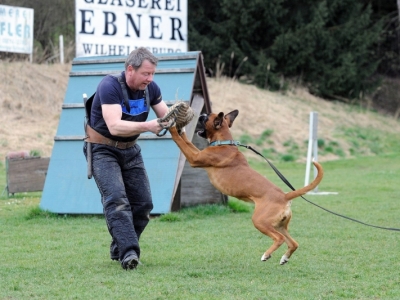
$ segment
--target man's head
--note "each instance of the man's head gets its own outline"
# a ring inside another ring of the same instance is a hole
[[[149,83],[153,81],[153,77],[157,66],[158,60],[150,51],[143,47],[141,47],[131,52],[126,60],[125,65],[125,73],[127,85],[133,90],[144,90]]]

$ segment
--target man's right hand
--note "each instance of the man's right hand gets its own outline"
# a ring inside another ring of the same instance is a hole
[[[155,134],[158,134],[165,128],[160,125],[167,126],[169,125],[169,122],[163,122],[160,124],[157,119],[155,119],[147,122],[149,126],[149,131]]]

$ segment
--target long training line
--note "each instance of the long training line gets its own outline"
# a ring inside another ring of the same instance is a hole
[[[369,224],[352,218],[332,211],[321,206],[307,199],[303,196],[300,197],[304,199],[304,200],[313,205],[325,211],[335,215],[346,219],[363,225],[380,229],[395,231],[400,231],[400,228],[395,228],[385,227]],[[251,150],[265,159],[278,176],[288,187],[294,191],[295,191],[295,189],[291,184],[277,168],[266,158],[260,153],[250,146],[240,144],[239,142],[235,143],[239,146],[241,146]]]

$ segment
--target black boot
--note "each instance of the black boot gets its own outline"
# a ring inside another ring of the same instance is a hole
[[[139,263],[139,259],[135,251],[132,250],[127,252],[121,262],[121,264],[122,268],[126,270],[131,269],[135,269]]]

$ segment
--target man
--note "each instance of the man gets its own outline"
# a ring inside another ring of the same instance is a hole
[[[119,260],[123,269],[135,269],[139,261],[140,253],[139,238],[149,221],[149,214],[153,207],[148,177],[142,159],[140,146],[136,142],[139,135],[144,132],[160,133],[162,126],[158,123],[157,119],[146,121],[151,106],[158,118],[163,117],[167,113],[168,109],[162,98],[160,89],[153,79],[158,61],[156,57],[145,48],[138,48],[130,53],[125,63],[125,71],[118,76],[108,75],[99,83],[91,107],[88,126],[86,127],[87,141],[91,143],[92,161],[92,173],[101,194],[101,198],[108,229],[112,239],[110,247],[110,255],[112,260]],[[87,157],[87,143],[85,143],[84,152]]]

